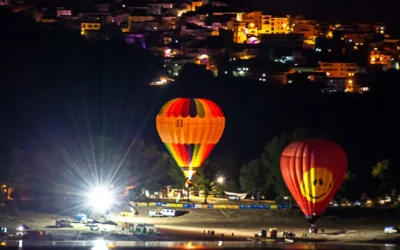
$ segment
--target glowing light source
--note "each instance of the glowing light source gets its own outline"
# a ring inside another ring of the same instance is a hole
[[[224,183],[224,177],[218,177],[217,182],[221,184]]]
[[[208,55],[204,54],[203,54],[199,56],[200,61],[201,60],[208,59],[209,58]]]
[[[164,56],[166,57],[170,57],[171,55],[171,49],[166,49],[164,52]]]
[[[102,239],[97,239],[99,240],[95,240],[94,243],[93,247],[90,249],[95,250],[109,250],[109,247],[108,247],[106,242]]]
[[[191,241],[187,243],[186,247],[187,249],[191,249],[195,248],[193,245]]]
[[[260,41],[257,37],[251,36],[253,37],[250,37],[247,41],[248,44],[256,44],[260,43]]]
[[[113,195],[107,188],[100,187],[94,189],[88,194],[89,204],[92,208],[98,211],[104,211],[108,209],[112,204],[114,202]]]

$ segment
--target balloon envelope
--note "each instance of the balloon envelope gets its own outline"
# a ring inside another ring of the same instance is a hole
[[[177,163],[183,170],[187,178],[191,179],[197,168],[201,166],[221,137],[225,126],[225,118],[223,113],[219,106],[210,100],[198,98],[178,98],[170,101],[163,106],[156,118],[156,124],[157,130],[162,141]]]
[[[306,140],[297,141],[286,147],[282,154],[280,162],[281,170],[283,178],[290,192],[302,211],[312,224],[316,222],[317,218],[321,216],[339,188],[344,178],[347,171],[347,158],[343,149],[337,144],[325,139],[304,139]]]

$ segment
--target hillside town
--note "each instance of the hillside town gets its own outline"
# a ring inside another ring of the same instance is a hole
[[[191,63],[200,65],[211,71],[216,77],[227,78],[239,78],[245,81],[256,81],[275,84],[290,84],[300,81],[323,83],[325,93],[341,92],[362,93],[370,90],[368,73],[399,69],[400,41],[387,34],[385,23],[327,23],[301,16],[292,16],[284,14],[276,15],[267,11],[233,7],[222,1],[203,0],[139,1],[106,0],[95,4],[77,4],[48,6],[29,4],[22,1],[0,0],[0,5],[8,5],[15,12],[19,12],[50,28],[59,25],[74,30],[87,40],[109,40],[115,38],[123,39],[126,43],[148,50],[163,60],[165,76],[151,85],[165,85],[174,79],[185,64]]]

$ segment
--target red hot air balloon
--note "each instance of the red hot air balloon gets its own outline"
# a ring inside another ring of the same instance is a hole
[[[315,224],[316,220],[321,216],[341,185],[347,171],[347,158],[343,149],[337,144],[325,139],[304,139],[306,140],[297,141],[286,147],[281,156],[280,165],[283,178],[289,190],[302,211],[311,224]]]

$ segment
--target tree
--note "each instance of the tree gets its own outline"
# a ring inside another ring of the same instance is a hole
[[[4,183],[7,187],[7,191],[6,194],[10,194],[11,196],[10,198],[14,200],[17,203],[12,203],[13,207],[12,208],[12,212],[16,212],[20,203],[20,191],[21,185],[27,164],[25,155],[23,151],[14,145],[8,158],[4,157],[0,157],[0,182],[3,186]],[[6,199],[9,197],[5,197]]]
[[[238,186],[235,180],[229,180],[229,182],[228,180],[224,186],[224,190],[231,192],[238,192],[239,190]]]
[[[167,165],[168,170],[168,174],[172,187],[177,189],[181,189],[185,186],[186,178],[183,173],[182,169],[178,166],[173,158],[167,153],[162,153],[163,157],[166,167]]]
[[[243,191],[250,192],[255,192],[257,201],[259,200],[261,192],[266,188],[267,178],[268,173],[267,175],[268,170],[264,168],[264,167],[261,163],[261,159],[255,159],[247,164],[241,168],[240,173],[240,184]]]
[[[340,200],[341,199],[347,196],[346,195],[346,194],[349,189],[350,186],[355,179],[355,177],[353,173],[349,171],[348,170],[344,178],[340,188],[337,193],[336,195],[336,199]]]
[[[209,195],[213,192],[214,192],[218,184],[216,180],[216,177],[218,173],[219,169],[219,165],[210,161],[208,161],[198,170],[197,171],[194,179],[194,183],[197,188],[204,191],[204,203],[207,204],[207,200]]]
[[[379,182],[379,195],[391,196],[392,200],[397,200],[397,187],[398,189],[397,178],[394,169],[389,159],[385,159],[385,160],[378,162],[373,168],[372,172],[372,176],[378,180]]]
[[[19,185],[22,178],[23,171],[26,164],[23,151],[15,146],[14,146],[9,156],[9,158],[3,157],[1,157],[2,163],[1,161],[0,170],[0,180],[5,183],[6,183],[8,187],[12,188],[16,188]]]
[[[141,185],[145,187],[152,186],[152,189],[158,189],[162,187],[162,185],[166,184],[168,176],[168,172],[165,167],[166,163],[165,159],[165,155],[159,151],[156,145],[152,143],[146,143],[141,140],[137,140],[128,155],[129,161],[128,169],[132,172],[131,179],[133,182]],[[157,182],[159,187],[153,187]]]

